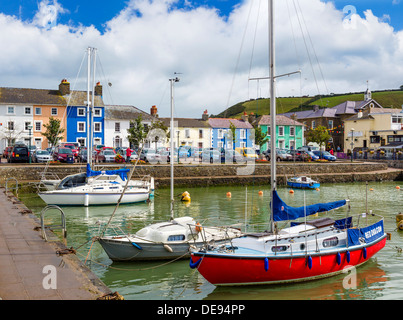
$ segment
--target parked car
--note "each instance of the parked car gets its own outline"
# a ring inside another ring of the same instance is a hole
[[[293,160],[292,155],[285,150],[283,149],[276,149],[276,161],[289,161]],[[263,154],[266,158],[269,162],[271,158],[271,152],[269,148],[268,150],[264,151]]]
[[[306,151],[307,154],[311,156],[311,160],[314,161],[318,160],[319,158],[320,157],[316,155],[312,152],[314,151]]]
[[[17,144],[13,146],[10,152],[10,154],[8,158],[8,162],[11,163],[19,162],[28,163],[29,161],[30,153],[29,155],[29,150],[27,146],[23,144]]]
[[[6,158],[6,160],[9,156],[11,152],[12,148],[12,146],[9,146],[5,148],[3,152],[3,158]]]
[[[105,150],[101,150],[96,156],[96,161],[99,162],[114,162],[115,160],[116,153],[111,149],[103,149]]]
[[[206,148],[205,150],[204,148],[201,154],[201,158],[202,162],[207,163],[205,162],[215,163],[219,163],[221,158],[221,154],[220,153],[217,149],[213,148]]]
[[[38,162],[36,163],[43,162],[47,162],[51,160],[51,157],[50,153],[46,150],[36,150],[36,151],[32,153],[32,162]]]
[[[312,152],[321,159],[324,159],[330,161],[336,161],[337,158],[333,155],[332,155],[327,151],[322,151],[316,150]]]
[[[291,160],[294,161],[306,161],[311,160],[311,156],[306,152],[308,151],[300,150],[289,150],[288,152],[291,156]]]
[[[161,162],[161,155],[154,150],[156,149],[142,149],[140,155],[140,160],[141,160],[155,164],[156,163]]]
[[[53,159],[56,161],[64,162],[69,163],[74,163],[74,155],[72,151],[72,149],[58,146],[59,147],[56,147],[53,153]]]
[[[244,158],[241,154],[234,150],[222,150],[221,155],[221,163],[226,163],[224,162],[231,163],[242,163],[246,161],[245,156]]]
[[[83,148],[81,148],[78,154],[77,159],[78,162],[85,163],[87,162],[87,148],[85,147]],[[97,152],[94,150],[93,150],[92,155],[92,159],[94,162]]]
[[[239,147],[235,148],[235,152],[236,151],[243,156],[247,158],[257,159],[258,157],[254,149],[246,147],[242,148],[243,147]]]
[[[78,158],[77,157],[79,152],[79,144],[77,143],[72,143],[64,142],[66,143],[61,143],[60,145],[61,147],[70,148],[72,150],[74,157]]]

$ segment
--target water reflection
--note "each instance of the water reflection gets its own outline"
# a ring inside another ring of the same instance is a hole
[[[271,299],[303,300],[308,299],[350,300],[359,299],[402,299],[403,276],[401,272],[403,261],[403,231],[396,230],[395,215],[402,211],[402,189],[396,189],[397,182],[373,182],[367,187],[365,183],[355,183],[328,185],[322,185],[319,191],[313,190],[295,190],[292,195],[286,187],[278,190],[280,196],[288,205],[295,206],[350,198],[351,215],[363,212],[367,209],[385,217],[385,231],[392,234],[392,240],[387,242],[386,247],[367,263],[357,269],[357,289],[350,289],[343,287],[344,275],[300,284],[230,288],[216,287],[207,282],[195,269],[189,269],[189,259],[169,263],[160,262],[112,263],[99,244],[95,242],[91,247],[91,239],[98,234],[100,226],[108,221],[114,210],[114,206],[84,207],[63,207],[67,220],[67,246],[77,248],[79,256],[84,261],[88,255],[87,263],[100,279],[113,290],[117,291],[127,299],[181,300],[192,299],[226,300]],[[186,190],[190,193],[192,201],[187,204],[179,202],[179,195],[175,204],[175,216],[191,216],[203,223],[217,225],[249,223],[248,231],[252,231],[252,225],[257,223],[267,225],[269,221],[270,187],[254,186],[242,187],[224,186],[214,187],[177,189],[176,194],[180,194]],[[169,189],[160,189],[151,203],[145,203],[119,206],[111,222],[133,233],[148,224],[169,219],[170,195]],[[38,214],[44,206],[43,202],[29,195],[26,205]],[[349,208],[345,207],[321,216],[327,216],[337,219],[345,217],[349,212]],[[231,192],[231,198],[226,197],[227,192]],[[48,219],[54,218],[49,214]],[[55,218],[60,219],[59,213]]]

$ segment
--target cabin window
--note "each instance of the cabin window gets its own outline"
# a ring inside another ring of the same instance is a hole
[[[284,245],[282,246],[272,246],[272,249],[271,247],[272,252],[282,252],[286,251],[288,247]]]
[[[185,240],[185,235],[170,235],[167,240],[170,241],[180,241]]]
[[[334,237],[330,238],[323,240],[323,246],[324,248],[337,246],[339,242],[338,237]]]

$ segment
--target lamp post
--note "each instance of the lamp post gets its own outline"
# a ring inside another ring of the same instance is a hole
[[[353,157],[354,141],[354,128],[351,128],[351,162],[353,162]]]
[[[31,126],[33,125],[29,125],[28,127],[29,133],[29,149],[28,153],[29,157],[29,162],[31,165],[31,153],[30,155],[31,151],[31,131],[33,127]]]

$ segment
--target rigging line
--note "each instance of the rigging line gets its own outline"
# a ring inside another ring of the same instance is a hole
[[[69,96],[66,107],[63,114],[62,119],[66,118],[66,122],[67,120],[67,111],[70,104],[71,98],[75,90],[76,85],[78,80],[78,77],[80,73],[85,59],[86,53],[84,53],[83,56],[79,69],[74,82],[73,87]],[[44,176],[50,164],[50,161],[47,161],[45,167],[45,168],[41,177],[41,183]],[[57,136],[58,136],[60,132],[61,127],[59,126],[56,137]],[[53,154],[53,151],[50,153]]]
[[[249,70],[248,78],[250,78],[251,71],[252,67],[254,52],[256,40],[257,31],[259,18],[260,6],[260,1],[257,2],[259,3],[258,7],[256,21],[254,34],[252,48],[251,56]]]
[[[329,92],[325,78],[324,78],[322,70],[321,65],[317,56],[315,48],[309,32],[306,24],[305,19],[300,6],[299,2],[298,1],[298,6],[301,13],[302,19],[305,26],[305,28],[307,31],[308,37],[311,44],[312,49],[316,59],[322,78],[323,79],[327,94],[329,94]]]
[[[235,77],[237,73],[238,68],[244,42],[248,25],[249,25],[249,21],[252,7],[253,1],[251,1],[248,14],[246,23],[244,31],[242,38],[241,43],[238,54],[236,64],[233,75],[229,92],[228,99],[227,97],[226,109],[224,113],[224,118],[226,118],[227,109],[229,108],[229,104],[232,93],[232,90],[234,85]]]
[[[301,32],[303,40],[307,53],[310,64],[315,82],[318,92],[319,96],[320,94],[320,90],[319,89],[317,80],[315,72],[313,66],[312,60],[310,55],[309,52],[306,40],[304,34],[301,22],[296,5],[295,4],[295,0],[293,0],[293,2],[294,6]],[[323,105],[322,99],[320,95],[320,98],[320,99]],[[301,14],[302,16],[302,11]]]
[[[105,74],[101,60],[99,55],[98,53],[97,61],[101,69],[101,73],[103,77],[106,84],[106,88],[110,99],[111,101],[111,105],[114,105],[114,103],[111,92],[109,86],[110,88],[110,81],[107,80]]]

